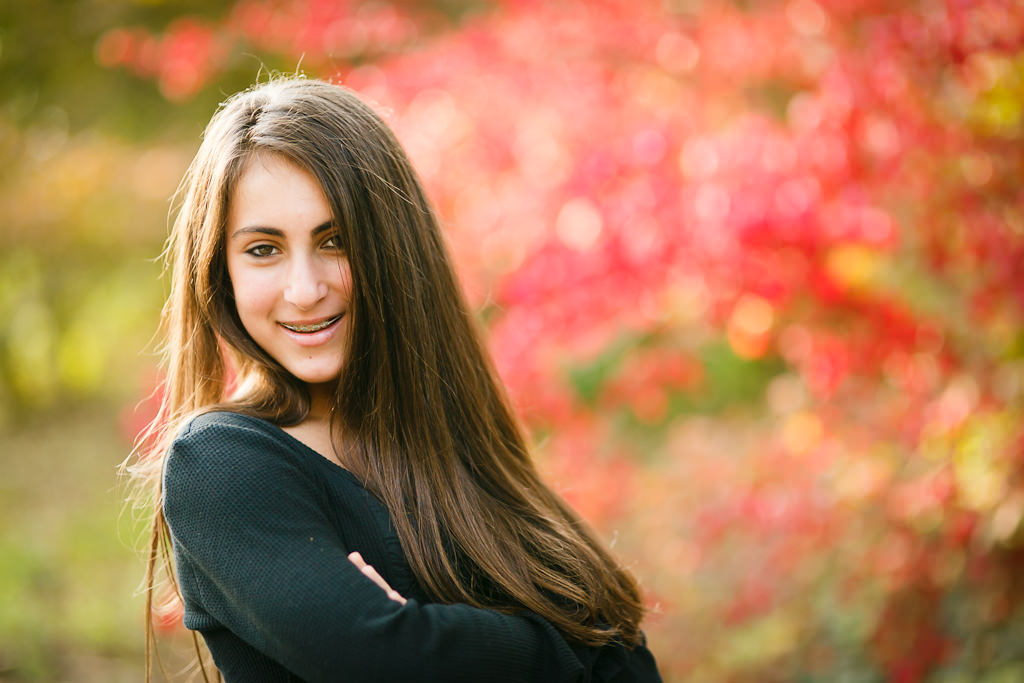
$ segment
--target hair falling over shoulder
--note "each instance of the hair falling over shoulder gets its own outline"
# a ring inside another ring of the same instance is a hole
[[[166,378],[159,412],[128,470],[146,492],[154,517],[147,584],[151,591],[160,566],[171,580],[168,531],[160,509],[160,472],[168,444],[187,418],[214,407],[252,414],[286,426],[302,422],[311,407],[307,389],[255,344],[243,329],[235,309],[224,256],[227,204],[245,164],[254,154],[279,154],[316,177],[330,206],[352,274],[351,323],[345,365],[335,392],[331,426],[347,465],[387,506],[406,556],[420,584],[439,602],[468,604],[512,613],[526,610],[544,617],[572,643],[597,645],[620,639],[629,646],[639,642],[643,607],[639,587],[588,525],[541,480],[532,462],[525,439],[453,271],[438,220],[403,149],[382,119],[350,90],[323,81],[291,78],[270,81],[229,98],[213,117],[178,192],[178,211],[165,252],[172,285],[162,313],[163,357]]]

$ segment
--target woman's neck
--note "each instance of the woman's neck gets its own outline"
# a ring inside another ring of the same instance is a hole
[[[310,385],[309,389],[310,395],[310,411],[306,419],[296,425],[282,428],[288,433],[327,459],[339,465],[344,466],[338,455],[338,450],[332,437],[331,420],[331,406],[333,399],[333,387],[321,385]]]
[[[331,410],[334,398],[334,390],[333,386],[325,385],[308,385],[310,400],[310,410],[306,419],[302,423],[313,422],[328,424],[330,422]]]

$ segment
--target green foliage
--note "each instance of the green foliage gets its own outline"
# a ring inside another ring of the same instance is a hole
[[[750,360],[737,356],[729,345],[722,340],[702,347],[699,354],[706,378],[705,385],[681,400],[681,411],[715,414],[734,406],[755,405],[762,401],[764,391],[770,381],[784,370],[784,365],[778,358],[768,357]]]
[[[141,598],[130,599],[139,583],[139,542],[145,530],[126,513],[122,492],[115,484],[115,464],[126,455],[127,447],[108,411],[93,410],[34,420],[0,434],[0,561],[0,671],[26,680],[67,680],[75,659],[89,653],[95,665],[113,659],[132,659],[141,663]],[[103,680],[104,669],[84,673],[88,680]]]

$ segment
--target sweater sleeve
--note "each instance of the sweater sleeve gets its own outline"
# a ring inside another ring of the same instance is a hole
[[[345,679],[365,681],[426,680],[465,681],[578,681],[584,667],[555,629],[535,615],[515,616],[467,606],[394,602],[347,559],[347,550],[327,516],[326,499],[315,478],[282,443],[257,429],[207,420],[186,430],[172,445],[165,464],[163,510],[171,532],[186,607],[194,600],[208,617],[303,679],[313,681]]]

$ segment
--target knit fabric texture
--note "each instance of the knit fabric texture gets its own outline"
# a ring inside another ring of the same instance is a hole
[[[385,506],[349,473],[268,421],[229,412],[210,412],[193,419],[176,438],[167,456],[163,478],[163,510],[170,529],[178,581],[184,601],[184,625],[201,633],[226,681],[496,681],[659,681],[653,658],[643,645],[630,651],[615,645],[602,648],[570,647],[552,626],[534,614],[509,615],[465,605],[433,604],[413,576]],[[403,605],[392,600],[346,558],[356,550],[408,601]]]

